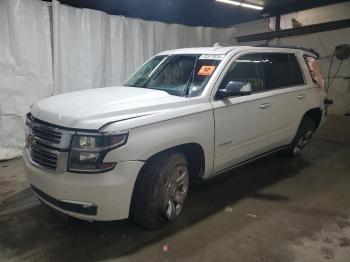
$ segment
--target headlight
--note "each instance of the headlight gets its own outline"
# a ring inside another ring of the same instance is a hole
[[[69,160],[68,168],[70,171],[81,172],[88,172],[92,173],[101,172],[107,171],[115,167],[115,163],[103,163],[103,160],[108,151],[119,147],[125,144],[127,140],[128,134],[126,133],[113,135],[95,134],[90,135],[80,134],[74,136],[73,138]]]

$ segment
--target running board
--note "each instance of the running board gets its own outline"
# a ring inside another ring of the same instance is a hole
[[[214,173],[208,177],[203,180],[208,180],[213,178],[218,175],[220,175],[227,172],[228,171],[235,169],[246,164],[250,163],[267,156],[280,151],[288,147],[290,145],[285,145],[272,150],[266,152],[258,155],[249,159],[243,161],[233,165],[229,167],[218,171]]]

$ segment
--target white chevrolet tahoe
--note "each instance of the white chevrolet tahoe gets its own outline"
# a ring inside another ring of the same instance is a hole
[[[190,182],[194,180],[211,178],[225,171],[274,152],[281,151],[290,156],[300,153],[316,129],[326,117],[325,91],[316,84],[311,75],[306,58],[317,59],[317,55],[303,48],[237,47],[191,48],[161,52],[143,65],[121,86],[94,89],[63,94],[45,99],[33,105],[26,121],[26,146],[24,152],[25,171],[34,193],[44,203],[61,212],[80,219],[102,221],[124,219],[130,217],[139,225],[148,228],[156,228],[177,217],[183,208]]]

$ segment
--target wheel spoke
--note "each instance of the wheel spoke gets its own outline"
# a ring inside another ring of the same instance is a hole
[[[180,173],[178,179],[177,177],[176,184],[179,186],[185,184],[187,179],[187,171]]]
[[[307,132],[305,136],[305,138],[310,139],[313,133],[313,131],[311,130]]]
[[[175,214],[176,209],[174,205],[174,202],[169,199],[167,203],[166,211],[166,215],[169,220],[172,220]]]
[[[302,148],[304,148],[308,142],[308,139],[304,139],[302,143]]]

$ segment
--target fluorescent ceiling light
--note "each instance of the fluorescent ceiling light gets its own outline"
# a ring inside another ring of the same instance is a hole
[[[243,7],[250,8],[258,10],[262,10],[264,8],[261,6],[250,4],[240,2],[231,0],[217,0],[215,1],[225,3],[237,6],[241,6]]]
[[[253,8],[251,9],[262,10],[263,8],[263,7],[255,5],[250,4],[242,3],[242,7]]]
[[[241,3],[236,1],[226,0],[216,0],[216,1],[225,3],[234,5],[239,6],[241,5]]]

